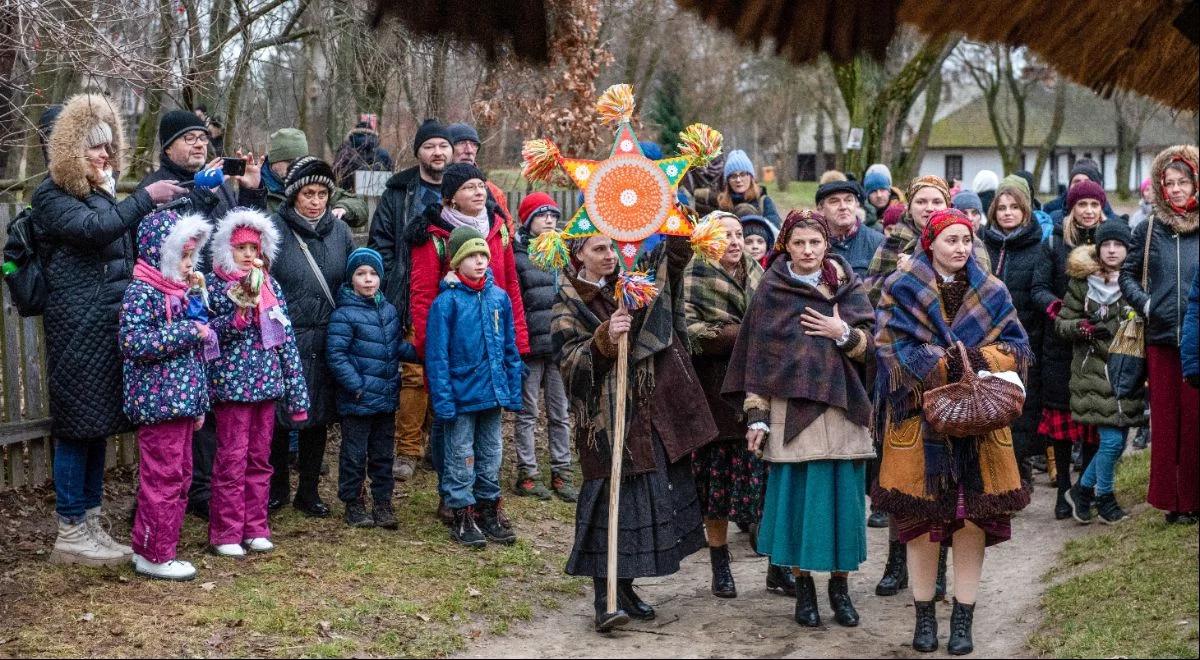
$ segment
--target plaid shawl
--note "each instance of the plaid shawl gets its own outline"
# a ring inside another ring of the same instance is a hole
[[[712,264],[702,258],[694,258],[685,269],[683,277],[684,307],[690,353],[701,354],[700,340],[713,338],[727,325],[740,325],[763,275],[763,269],[749,254],[743,253],[741,266],[745,274],[745,285],[740,284],[718,264]]]
[[[986,272],[972,257],[965,266],[969,288],[955,317],[948,322],[944,315],[937,275],[927,253],[920,253],[911,260],[909,267],[888,278],[876,311],[877,374],[875,387],[876,429],[881,438],[888,422],[896,424],[920,412],[925,384],[942,358],[960,341],[969,349],[994,345],[1014,356],[1020,377],[1024,380],[1032,354],[1027,335],[1020,323],[1008,290],[1000,280]],[[923,427],[926,479],[928,492],[938,492],[954,478],[961,477],[962,465],[976,464],[969,472],[978,475],[978,456],[971,452],[977,442],[956,442]]]
[[[900,255],[913,255],[919,252],[920,233],[911,217],[907,212],[877,250],[870,263],[864,280],[872,303],[878,305],[885,281],[898,268]],[[986,272],[990,272],[990,258],[982,240],[976,237],[973,252],[978,265]]]

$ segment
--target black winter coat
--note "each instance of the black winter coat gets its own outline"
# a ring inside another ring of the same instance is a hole
[[[258,189],[240,189],[235,193],[232,183],[226,182],[214,189],[192,187],[187,196],[192,202],[192,211],[202,215],[214,223],[219,220],[231,209],[237,207],[247,207],[269,212],[266,205],[267,191],[265,185],[261,183]],[[147,175],[138,185],[139,191],[154,182],[162,180],[176,180],[181,182],[192,182],[194,174],[180,168],[167,158],[165,153],[162,157],[162,164],[159,169]]]
[[[1120,277],[1121,292],[1138,313],[1143,313],[1149,301],[1149,312],[1146,334],[1146,343],[1156,345],[1179,346],[1190,284],[1195,277],[1200,259],[1200,233],[1193,224],[1177,222],[1172,227],[1160,220],[1156,211],[1156,217],[1139,225],[1134,231],[1130,249]],[[1147,228],[1152,225],[1153,229],[1149,250],[1149,291],[1143,289],[1141,282],[1146,244]],[[1175,227],[1181,226],[1192,231],[1184,233],[1177,232]]]
[[[513,246],[529,338],[530,352],[526,357],[530,359],[547,359],[553,357],[553,346],[551,336],[551,324],[553,317],[553,309],[558,300],[559,272],[548,272],[539,268],[530,260],[528,252],[532,237],[522,228]]]
[[[1033,300],[1034,274],[1043,255],[1040,225],[1032,219],[1007,237],[993,225],[986,226],[981,233],[995,275],[1002,280],[1008,289],[1020,321],[1029,337],[1029,342],[1035,358],[1029,366],[1026,385],[1026,398],[1022,416],[1012,425],[1014,442],[1019,451],[1031,449],[1042,409],[1041,367],[1046,313]]]
[[[45,334],[52,435],[57,438],[78,440],[102,438],[133,429],[123,410],[122,361],[118,341],[118,321],[124,291],[130,282],[136,255],[136,231],[139,220],[155,207],[147,192],[139,191],[119,202],[105,191],[94,190],[80,200],[48,178],[36,189],[32,201],[35,236],[49,294],[43,320]]]
[[[412,325],[409,307],[409,270],[411,263],[408,243],[404,238],[404,227],[415,217],[424,212],[424,207],[420,202],[420,179],[418,166],[413,166],[394,175],[388,180],[385,190],[371,220],[368,245],[382,255],[385,272],[384,294],[395,307],[404,333]]]
[[[1033,280],[1032,303],[1043,315],[1043,324],[1050,322],[1046,314],[1048,309],[1054,302],[1063,300],[1070,279],[1066,271],[1067,258],[1073,248],[1064,242],[1062,223],[1057,222],[1048,241],[1042,243],[1041,254],[1036,264]],[[1042,397],[1043,407],[1059,410],[1069,410],[1070,398],[1069,386],[1073,345],[1053,332],[1043,332],[1041,359]],[[1092,244],[1093,230],[1081,230],[1081,244]]]
[[[320,270],[333,296],[344,282],[347,258],[355,246],[349,226],[327,211],[315,227],[289,207],[284,207],[272,217],[281,238],[278,256],[270,268],[271,275],[284,291],[310,397],[310,404],[307,421],[295,422],[280,408],[277,422],[288,428],[320,427],[336,421],[335,401],[336,383],[326,363],[326,333],[334,307],[322,289],[297,240],[297,234],[303,240]]]

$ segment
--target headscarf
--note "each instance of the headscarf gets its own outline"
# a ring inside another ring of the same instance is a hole
[[[920,244],[923,251],[929,252],[933,241],[946,229],[953,225],[960,224],[966,227],[974,236],[974,229],[972,223],[962,211],[952,208],[937,210],[931,215],[921,235]]]
[[[951,197],[948,186],[942,178],[934,175],[925,175],[916,178],[911,182],[907,192],[907,198],[910,204],[917,192],[923,188],[934,188],[939,191],[945,200],[947,206],[951,205]]]
[[[1182,207],[1178,206],[1171,202],[1165,184],[1166,173],[1169,166],[1177,162],[1186,166],[1190,172],[1193,183],[1194,185],[1197,181],[1198,168],[1196,163],[1182,156],[1177,155],[1171,159],[1163,169],[1159,183],[1160,189],[1160,194],[1164,202],[1173,210],[1178,214],[1183,215],[1195,211],[1198,206],[1197,196],[1199,191],[1194,189],[1192,194]]]
[[[823,236],[827,245],[827,249],[821,265],[821,276],[820,281],[832,288],[836,289],[838,285],[837,270],[831,258],[830,242],[831,232],[827,219],[820,213],[809,209],[794,209],[788,215],[778,235],[774,248],[768,260],[768,267],[781,256],[787,256],[786,246],[792,232],[800,222],[812,223]]]

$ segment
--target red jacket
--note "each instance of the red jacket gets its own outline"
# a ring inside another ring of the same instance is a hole
[[[424,358],[427,323],[430,308],[438,294],[442,278],[448,273],[451,255],[447,253],[451,227],[440,217],[441,205],[427,207],[423,214],[415,218],[405,226],[404,233],[409,245],[411,262],[410,277],[410,312],[414,336],[413,343],[419,355]],[[520,354],[526,355],[530,350],[525,316],[512,244],[513,238],[508,229],[507,218],[501,210],[489,204],[490,230],[486,238],[491,253],[490,264],[495,284],[507,293],[511,301],[517,346]]]

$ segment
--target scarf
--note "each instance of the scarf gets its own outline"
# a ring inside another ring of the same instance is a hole
[[[485,238],[489,233],[491,226],[486,207],[480,211],[480,213],[474,216],[468,216],[448,206],[443,206],[441,210],[440,217],[453,228],[462,227],[469,227],[479,231]]]
[[[455,271],[451,275],[469,289],[476,292],[480,292],[486,287],[487,281],[486,276],[477,280],[466,277]]]
[[[876,345],[877,373],[874,399],[876,403],[875,427],[880,438],[889,422],[897,423],[920,413],[925,385],[942,358],[960,341],[970,350],[995,345],[1014,356],[1023,382],[1032,354],[1027,334],[1021,325],[1007,288],[996,278],[987,274],[972,257],[965,266],[968,289],[953,319],[947,320],[944,315],[938,275],[933,268],[928,253],[919,253],[911,259],[908,267],[889,280],[880,300],[876,314]],[[960,453],[975,443],[952,441],[923,427],[926,486],[928,493],[937,493],[941,485],[955,476],[954,444],[963,445],[956,451]]]
[[[156,268],[140,258],[135,263],[133,279],[147,284],[164,295],[166,300],[165,313],[168,324],[172,322],[174,307],[184,311],[186,317],[206,325],[207,309],[202,309],[187,313],[192,306],[187,297],[189,287],[187,283],[168,279]],[[210,330],[204,341],[204,359],[210,361],[220,356],[219,339],[216,333]]]
[[[1087,276],[1087,298],[1100,306],[1098,310],[1098,318],[1107,319],[1109,307],[1121,299],[1122,294],[1117,281],[1109,282],[1103,274],[1098,273]]]
[[[286,332],[282,319],[282,310],[276,311],[280,306],[278,299],[273,290],[273,282],[264,268],[262,274],[263,279],[258,288],[259,303],[253,308],[253,313],[247,313],[248,308],[239,307],[234,317],[234,325],[239,329],[244,329],[251,323],[251,319],[259,325],[263,348],[268,349],[282,345],[286,340]],[[253,269],[226,271],[214,263],[214,272],[222,281],[234,283],[238,286],[250,287],[250,277]],[[230,299],[238,302],[231,294]]]
[[[692,259],[684,271],[683,281],[684,293],[684,309],[687,326],[687,334],[692,354],[700,353],[699,346],[702,341],[718,337],[723,327],[740,324],[763,275],[763,270],[749,254],[743,253],[740,267],[744,274],[741,282],[718,265],[702,259]]]
[[[775,260],[764,276],[747,312],[731,356],[722,392],[739,400],[747,393],[788,400],[785,422],[785,442],[790,442],[830,407],[842,409],[850,421],[865,427],[870,424],[872,405],[868,395],[863,372],[831,339],[807,335],[799,320],[806,306],[828,316],[836,303],[841,317],[850,327],[870,331],[874,316],[865,289],[847,262],[839,256],[833,256],[840,278],[830,297],[808,281],[802,281],[790,274],[789,262],[784,259]]]
[[[1185,202],[1183,206],[1179,206],[1170,201],[1167,189],[1162,180],[1160,180],[1160,195],[1163,201],[1177,214],[1181,216],[1197,211],[1198,205],[1197,195],[1200,195],[1200,191],[1193,191],[1193,193]],[[1182,163],[1190,170],[1193,182],[1197,182],[1197,164],[1188,159],[1181,156],[1176,156],[1167,163],[1167,166],[1177,162]]]

